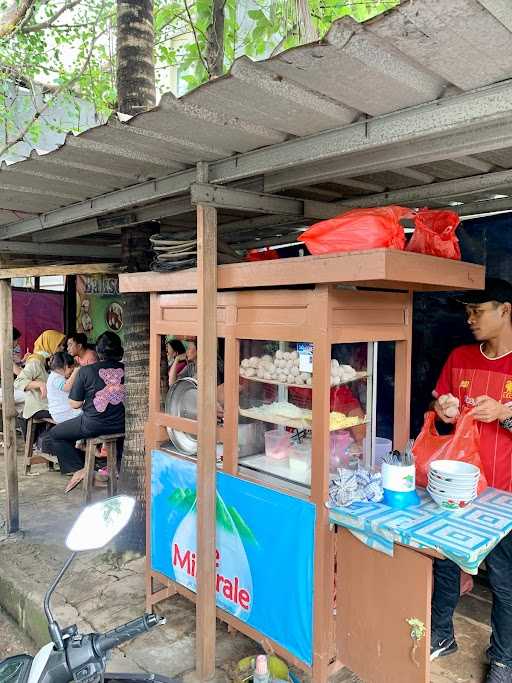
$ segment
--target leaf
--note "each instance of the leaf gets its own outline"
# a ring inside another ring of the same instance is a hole
[[[228,510],[231,516],[233,522],[242,540],[249,542],[255,545],[258,545],[257,540],[252,531],[245,522],[238,512],[233,506],[229,506]]]

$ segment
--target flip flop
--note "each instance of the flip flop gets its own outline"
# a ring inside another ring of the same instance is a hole
[[[65,489],[65,493],[68,493],[74,489],[84,479],[85,473],[84,468],[75,472],[67,485]]]

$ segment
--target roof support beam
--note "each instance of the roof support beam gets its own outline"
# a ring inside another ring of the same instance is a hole
[[[74,244],[51,244],[27,242],[4,241],[0,241],[0,254],[17,254],[43,256],[60,256],[83,259],[88,258],[104,260],[107,259],[118,259],[121,255],[121,248],[113,246],[97,246]]]
[[[210,205],[219,208],[225,208],[239,210],[254,211],[260,213],[302,215],[305,204],[302,200],[236,189],[219,185],[195,183],[191,186],[191,200],[192,204]]]
[[[119,214],[120,219],[127,218],[122,222],[123,227],[151,221],[190,212],[193,211],[189,196],[181,198],[177,198],[161,202],[153,206],[144,207],[130,212],[128,219],[126,214]],[[110,230],[114,227],[110,224],[117,216],[109,216],[109,227],[103,227],[100,219],[95,218],[70,224],[55,228],[45,229],[33,234],[33,240],[37,242],[48,242],[59,241]]]
[[[364,174],[395,170],[399,173],[404,166],[425,164],[472,153],[480,153],[496,149],[502,149],[512,146],[512,123],[480,128],[470,132],[466,131],[454,133],[448,137],[442,136],[393,145],[373,150],[371,154],[360,152],[348,155],[342,159],[327,160],[320,163],[303,163],[293,168],[267,175],[265,179],[264,188],[265,192],[276,192],[285,188],[319,183],[343,176],[359,176]]]
[[[163,198],[187,192],[195,179],[195,171],[169,175],[157,180],[146,181],[140,184],[106,194],[40,215],[34,218],[21,221],[15,224],[0,227],[0,239],[6,239],[32,233],[113,212],[125,210],[137,205],[157,201]]]
[[[360,122],[343,127],[259,149],[215,162],[210,164],[210,181],[218,183],[225,183],[256,175],[288,171],[302,165],[302,172],[311,172],[315,164],[335,159],[331,175],[349,174],[345,157],[362,151],[359,165],[367,167],[361,173],[375,165],[374,155],[377,151],[384,150],[388,158],[381,159],[384,168],[390,168],[389,151],[397,167],[424,161],[429,156],[435,160],[445,158],[456,152],[462,155],[502,147],[512,140],[512,81],[508,80],[495,85]],[[186,192],[195,180],[195,170],[191,169],[110,193],[44,214],[36,219],[28,219],[0,229],[0,239],[14,237],[128,208]],[[412,150],[409,143],[422,140],[424,159],[418,159],[418,149]],[[272,191],[272,186],[265,186],[266,191]],[[311,184],[311,177],[303,184]],[[350,172],[356,174],[353,167]]]
[[[70,239],[82,236],[96,233],[100,231],[98,220],[94,218],[67,225],[62,225],[58,227],[43,230],[33,233],[32,238],[34,242],[41,244]],[[0,243],[4,241],[0,239]]]
[[[487,190],[494,190],[512,186],[512,170],[498,172],[445,181],[423,185],[366,196],[362,196],[342,201],[338,203],[346,208],[353,207],[363,208],[395,203],[412,204],[429,200],[446,201],[446,197],[477,193]]]
[[[460,206],[450,206],[448,208],[458,213],[461,218],[472,216],[475,216],[496,212],[512,211],[512,197],[507,197],[503,199],[479,201],[466,203]]]
[[[25,267],[10,267],[0,268],[0,279],[9,279],[19,277],[27,277],[67,275],[86,274],[119,274],[119,265],[112,263],[90,263],[88,264],[64,264],[42,265],[36,265]]]
[[[192,204],[199,204],[238,210],[272,214],[286,214],[309,218],[325,219],[335,216],[343,209],[340,204],[283,197],[262,193],[253,192],[217,185],[194,183],[191,187],[191,198]]]

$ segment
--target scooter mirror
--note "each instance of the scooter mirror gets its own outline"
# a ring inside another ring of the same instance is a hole
[[[74,552],[92,550],[101,548],[108,544],[127,524],[132,514],[135,503],[135,499],[124,495],[120,495],[88,506],[83,510],[73,526],[67,537],[66,542],[67,547]]]

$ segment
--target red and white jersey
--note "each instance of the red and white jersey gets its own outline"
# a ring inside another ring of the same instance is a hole
[[[512,352],[496,358],[488,358],[482,351],[480,346],[475,344],[456,348],[450,355],[441,373],[435,389],[438,396],[450,393],[459,398],[461,408],[474,406],[476,397],[488,396],[504,404],[512,403]],[[491,423],[476,422],[480,433],[480,454],[485,474],[489,485],[505,491],[512,491],[512,433],[501,426],[497,420]]]

